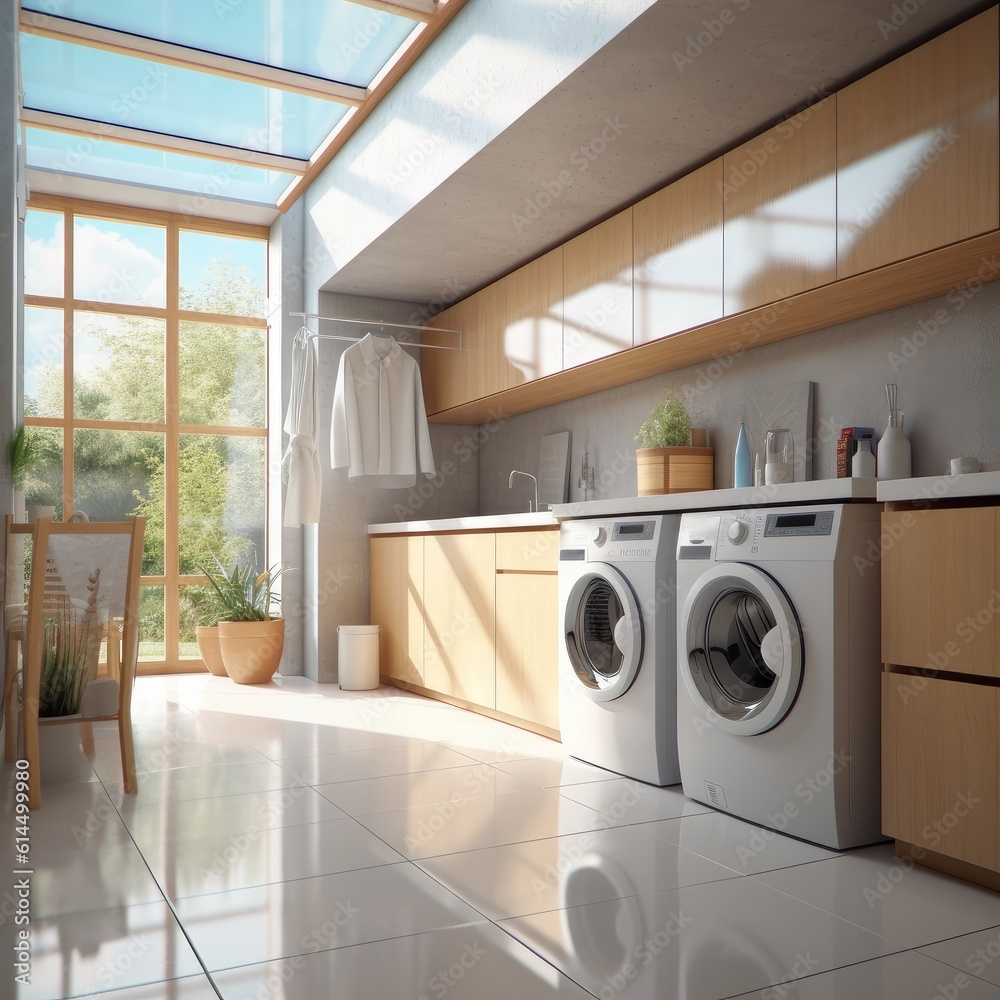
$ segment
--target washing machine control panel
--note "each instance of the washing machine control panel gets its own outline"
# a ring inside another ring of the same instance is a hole
[[[646,541],[654,539],[655,521],[651,520],[643,520],[641,521],[629,521],[615,522],[613,527],[612,540],[617,541]]]
[[[776,512],[767,515],[765,524],[764,537],[784,537],[795,536],[828,535],[832,533],[834,515],[832,510],[818,510],[807,512],[797,511],[789,513]]]

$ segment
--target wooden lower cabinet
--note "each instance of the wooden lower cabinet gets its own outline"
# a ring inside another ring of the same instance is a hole
[[[427,688],[488,708],[495,708],[495,535],[490,533],[424,535],[424,684]]]
[[[916,848],[995,872],[1000,871],[1000,847],[997,835],[998,803],[998,723],[1000,719],[1000,689],[990,685],[885,671],[882,686],[883,754],[883,832]],[[921,861],[919,851],[912,856]]]
[[[383,678],[420,686],[424,684],[423,565],[424,540],[422,536],[389,536],[370,538],[370,622],[380,626],[379,638],[380,672]]]
[[[550,736],[558,736],[557,588],[558,528],[540,530],[394,536],[376,536],[371,539],[370,588],[371,622],[380,626],[381,680],[517,723]]]
[[[559,729],[558,694],[558,588],[557,583],[559,530],[498,531],[496,538],[496,708],[499,712],[550,730]]]

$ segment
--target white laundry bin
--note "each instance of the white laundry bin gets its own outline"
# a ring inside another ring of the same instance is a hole
[[[370,690],[379,687],[379,625],[339,625],[338,630],[338,671],[340,688],[346,690]]]

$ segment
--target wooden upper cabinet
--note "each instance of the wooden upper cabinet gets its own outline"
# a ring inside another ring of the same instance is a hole
[[[505,327],[503,348],[510,380],[508,387],[558,372],[562,369],[563,299],[563,247],[560,246],[507,275],[503,280],[505,307]]]
[[[723,164],[720,157],[634,205],[634,344],[644,343],[721,318],[723,313]]]
[[[1000,507],[970,507],[927,510],[896,510],[882,514],[882,660],[888,664],[925,668],[937,672],[951,672],[1000,677],[1000,580],[998,574]]]
[[[940,247],[998,227],[998,11],[995,6],[845,88],[838,95],[838,277],[852,275]]]
[[[571,368],[633,346],[633,296],[632,281],[633,235],[632,227],[633,211],[631,207],[564,244],[563,369]]]
[[[723,155],[725,314],[730,315],[764,305],[836,280],[837,134],[837,97],[828,98]]]
[[[504,295],[502,282],[496,282],[452,306],[429,321],[428,326],[461,330],[461,351],[423,350],[421,358],[421,370],[426,411],[431,414],[496,392],[513,385],[503,353],[504,319]],[[422,343],[455,346],[458,342],[457,334],[423,331]]]

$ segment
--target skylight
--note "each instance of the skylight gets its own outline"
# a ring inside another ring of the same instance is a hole
[[[407,66],[428,45],[466,0],[278,0],[22,0],[20,16],[20,57],[26,161],[32,188],[45,188],[45,176],[124,183],[205,199],[222,199],[284,209],[295,200]]]

